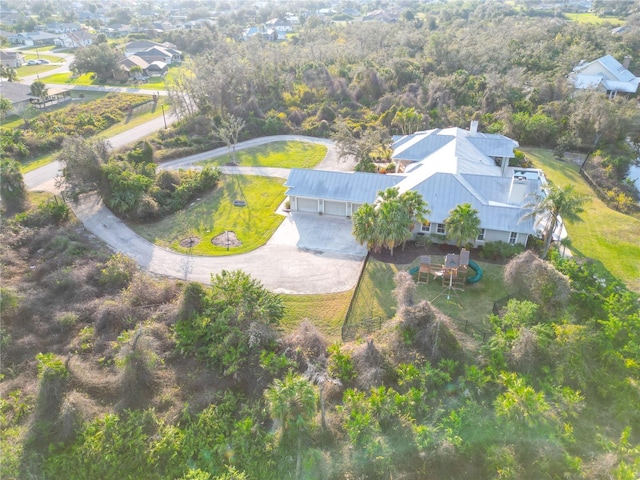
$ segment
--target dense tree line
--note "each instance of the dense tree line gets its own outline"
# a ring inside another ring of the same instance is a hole
[[[624,139],[637,140],[640,122],[636,98],[619,96],[614,100],[593,92],[574,92],[567,79],[574,66],[609,53],[619,60],[640,50],[640,19],[631,16],[624,34],[612,35],[611,26],[575,23],[556,16],[536,17],[525,15],[522,10],[502,4],[453,3],[446,6],[426,8],[412,21],[403,20],[396,24],[373,22],[337,24],[307,21],[297,34],[285,42],[271,42],[254,37],[244,41],[228,41],[222,31],[200,31],[214,46],[193,57],[196,79],[185,78],[173,88],[172,96],[179,112],[185,116],[203,115],[212,118],[226,111],[246,121],[243,137],[293,132],[319,136],[334,136],[360,144],[357,150],[365,160],[373,149],[370,134],[380,140],[395,134],[429,128],[453,126],[467,127],[471,119],[479,119],[481,131],[504,133],[522,144],[557,148],[560,153],[573,149],[589,152],[596,146],[630,164],[635,155]],[[176,42],[181,33],[172,33]]]

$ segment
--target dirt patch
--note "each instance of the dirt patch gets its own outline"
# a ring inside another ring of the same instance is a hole
[[[180,246],[184,248],[189,248],[193,247],[199,243],[201,241],[199,237],[195,236],[191,236],[185,238],[180,241]]]
[[[214,237],[211,241],[215,246],[230,247],[237,247],[242,245],[242,243],[236,236],[235,232],[231,231],[226,231]]]

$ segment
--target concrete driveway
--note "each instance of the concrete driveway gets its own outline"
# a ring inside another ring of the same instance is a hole
[[[157,246],[140,237],[115,216],[96,195],[82,197],[80,202],[71,205],[74,212],[87,229],[107,244],[112,250],[121,252],[135,259],[142,268],[156,274],[209,284],[211,275],[226,270],[241,269],[263,283],[266,288],[279,293],[302,294],[317,294],[342,292],[355,287],[367,250],[357,243],[351,234],[351,219],[307,213],[278,211],[286,217],[280,227],[265,245],[249,253],[220,257],[203,257],[183,255]],[[351,159],[345,161],[338,158],[332,141],[302,136],[287,135],[253,139],[236,145],[238,150],[281,140],[296,140],[325,144],[329,150],[318,169],[351,171],[355,162]],[[57,191],[54,180],[61,165],[55,162],[25,175],[25,182],[30,189]],[[111,139],[114,146],[130,142],[162,127],[163,119],[159,118]],[[226,147],[162,164],[163,169],[194,168],[197,161],[227,153]],[[243,167],[222,167],[223,173],[273,176],[287,178],[289,171],[285,169]]]
[[[223,270],[242,270],[261,282],[265,287],[277,293],[304,294],[334,293],[349,290],[355,286],[366,252],[351,236],[350,220],[312,214],[289,214],[267,244],[251,252],[234,256],[206,257],[184,255],[154,245],[133,232],[105,206],[97,195],[88,195],[71,205],[76,215],[88,230],[98,237],[115,251],[121,252],[134,259],[144,269],[157,274],[209,284],[211,274],[219,273]]]

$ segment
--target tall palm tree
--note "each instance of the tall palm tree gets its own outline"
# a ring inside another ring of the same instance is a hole
[[[445,234],[447,239],[455,241],[456,245],[460,248],[467,242],[472,240],[477,237],[480,231],[480,220],[478,216],[478,211],[471,206],[470,202],[458,205],[449,212],[449,216],[445,221]]]
[[[9,212],[18,211],[22,209],[26,201],[26,188],[22,174],[20,170],[20,164],[14,160],[8,159],[2,159],[0,162],[0,199]]]
[[[35,96],[41,99],[47,96],[48,94],[48,90],[46,86],[42,81],[38,80],[38,81],[33,82],[30,87],[30,92],[32,96]]]
[[[379,239],[378,217],[374,206],[365,202],[359,209],[354,212],[352,216],[353,222],[353,228],[352,232],[356,240],[361,244],[366,244],[368,250],[377,250],[380,244]]]
[[[410,227],[413,222],[408,210],[399,198],[381,203],[378,211],[379,219],[378,221],[380,238],[383,243],[390,251],[390,255],[393,256],[393,251],[395,246],[406,241],[411,235],[411,231]]]
[[[296,479],[300,478],[301,466],[301,447],[302,433],[310,426],[317,409],[318,397],[317,389],[306,379],[289,372],[283,380],[275,379],[271,386],[265,391],[265,396],[271,416],[278,425],[282,433],[283,439],[288,438],[296,440],[297,446]]]
[[[419,192],[413,190],[409,190],[400,195],[400,199],[403,204],[408,210],[410,216],[422,224],[428,221],[427,217],[431,212],[427,203]]]
[[[522,219],[531,218],[535,219],[536,224],[543,225],[543,233],[544,245],[542,258],[546,257],[555,231],[560,222],[567,220],[575,222],[582,220],[580,214],[584,212],[583,206],[587,200],[587,196],[575,191],[573,184],[561,188],[556,185],[551,185],[546,195],[541,195],[537,194],[533,196],[533,200],[524,205],[524,209],[529,209],[529,212],[522,217]]]

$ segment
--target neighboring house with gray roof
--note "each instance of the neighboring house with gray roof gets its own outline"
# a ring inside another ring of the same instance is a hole
[[[12,109],[9,113],[20,114],[32,101],[38,99],[31,94],[31,86],[15,82],[0,81],[0,95],[9,100],[12,105]]]
[[[0,50],[0,61],[2,65],[8,67],[13,68],[17,68],[21,66],[24,62],[24,57],[21,53],[16,51]]]
[[[618,93],[629,94],[633,94],[637,93],[640,82],[640,77],[636,77],[633,73],[628,70],[631,60],[631,56],[626,56],[623,65],[610,55],[606,55],[596,60],[588,63],[584,62],[574,68],[569,78],[576,89],[582,89],[597,90],[607,94],[611,98],[615,97]]]
[[[286,183],[291,210],[349,217],[364,203],[374,203],[379,191],[395,186],[401,194],[410,190],[419,192],[428,203],[430,223],[414,227],[414,235],[445,235],[445,223],[450,211],[459,204],[470,203],[479,213],[481,231],[474,243],[477,247],[488,241],[503,241],[507,243],[526,245],[529,235],[537,235],[542,228],[534,219],[523,219],[527,211],[524,207],[533,194],[543,195],[547,182],[541,170],[507,166],[509,159],[514,157],[514,150],[519,144],[505,136],[479,133],[475,123],[470,130],[455,128],[430,130],[396,138],[393,144],[393,159],[405,165],[405,172],[396,174],[351,173],[293,169]]]
[[[15,44],[21,44],[27,46],[54,45],[54,41],[59,35],[46,32],[37,31],[39,32],[23,32],[17,33],[8,37],[9,42]]]
[[[58,38],[55,39],[55,45],[67,48],[77,48],[86,47],[92,45],[94,40],[95,36],[85,31],[76,31],[74,32],[69,32],[61,34]]]

